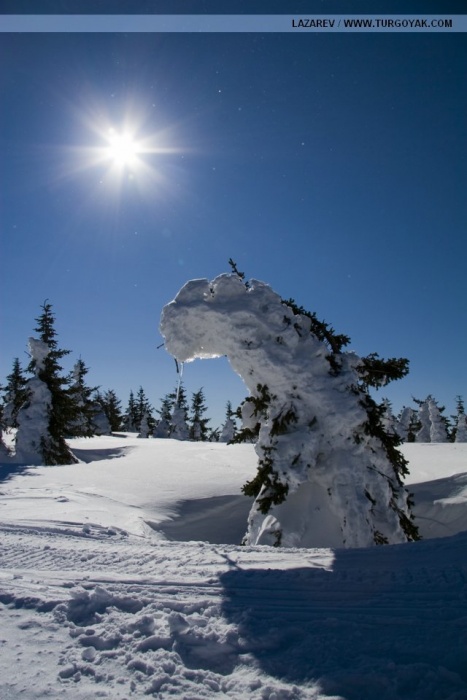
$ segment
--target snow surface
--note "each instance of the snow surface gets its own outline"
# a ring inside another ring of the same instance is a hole
[[[223,698],[266,700],[465,700],[467,696],[467,444],[415,444],[402,447],[411,465],[410,486],[418,502],[415,511],[425,541],[365,549],[278,549],[262,546],[237,546],[231,536],[245,528],[249,502],[239,494],[241,484],[257,469],[253,446],[145,439],[124,435],[69,441],[81,463],[65,466],[20,468],[0,466],[0,699],[7,700],[110,698],[116,700],[151,697],[192,699]],[[430,509],[439,506],[433,518]]]

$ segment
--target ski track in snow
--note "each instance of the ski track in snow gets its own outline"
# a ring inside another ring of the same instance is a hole
[[[152,695],[156,697],[308,698],[341,697],[350,700],[392,700],[396,698],[456,700],[467,697],[467,612],[465,551],[467,535],[463,534],[448,539],[367,550],[275,550],[265,547],[216,546],[204,543],[151,542],[99,529],[62,533],[36,527],[1,525],[3,544],[1,560],[0,598],[20,645],[11,649],[7,625],[0,633],[3,658],[13,665],[31,654],[27,672],[0,684],[2,699],[56,697],[64,691],[74,698],[107,697],[119,699]],[[45,678],[41,659],[28,648],[33,643],[48,652],[47,634],[62,638],[55,663],[57,680]]]
[[[212,698],[267,700],[467,700],[467,549],[465,479],[465,448],[453,446],[405,446],[413,469],[412,484],[419,497],[419,512],[437,539],[368,549],[288,549],[163,540],[160,531],[174,529],[183,536],[204,530],[224,538],[244,516],[237,508],[238,490],[250,467],[243,466],[249,451],[180,443],[110,438],[76,443],[83,451],[81,465],[35,468],[16,476],[8,472],[2,485],[0,533],[0,700],[91,699],[133,700],[147,697],[189,700]],[[180,510],[179,519],[167,520],[167,513]],[[139,525],[155,516],[150,528]],[[459,533],[443,538],[445,530]]]

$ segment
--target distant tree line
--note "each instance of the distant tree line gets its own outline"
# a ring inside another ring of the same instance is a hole
[[[385,426],[394,433],[404,442],[417,442],[421,443],[438,442],[444,443],[449,442],[467,442],[467,417],[463,398],[459,394],[456,398],[456,413],[450,416],[444,415],[445,407],[440,405],[432,395],[428,395],[424,401],[413,397],[414,407],[404,406],[397,416],[393,414],[391,404],[387,399],[382,402],[382,416]]]
[[[221,428],[209,428],[210,419],[205,416],[207,410],[203,388],[193,394],[189,403],[182,382],[162,399],[160,408],[155,412],[141,386],[135,396],[131,390],[126,410],[122,412],[122,403],[113,389],[101,391],[99,387],[89,386],[86,379],[89,369],[80,357],[70,373],[65,373],[61,360],[71,351],[59,348],[52,305],[46,300],[42,306],[34,329],[36,336],[29,339],[29,362],[26,368],[22,367],[18,357],[13,360],[12,368],[0,390],[0,457],[12,458],[3,441],[3,430],[15,428],[15,452],[14,461],[20,463],[66,464],[77,462],[66,442],[68,438],[107,435],[119,431],[137,432],[140,438],[156,437],[198,441],[214,440],[227,442],[233,439],[237,431],[234,412],[230,403],[227,403],[225,421]]]
[[[2,430],[16,428],[15,445],[15,462],[66,464],[76,461],[66,442],[67,438],[106,435],[121,431],[137,433],[140,438],[170,438],[180,440],[234,442],[256,442],[257,431],[247,428],[239,429],[236,418],[241,420],[242,410],[252,399],[248,398],[234,411],[231,402],[227,402],[224,422],[220,428],[210,428],[205,396],[202,388],[192,394],[190,401],[181,380],[172,391],[161,398],[159,408],[154,410],[141,385],[136,394],[131,390],[125,410],[115,391],[111,389],[103,391],[98,387],[88,385],[86,379],[89,369],[80,357],[70,373],[65,373],[60,361],[71,352],[58,347],[54,313],[47,299],[42,306],[34,330],[37,336],[29,339],[29,363],[24,370],[18,357],[13,360],[12,369],[0,391],[0,457],[11,457],[2,439]],[[404,407],[396,417],[393,413],[391,403],[385,399],[381,405],[381,418],[385,427],[404,442],[467,442],[467,419],[463,398],[456,397],[456,413],[448,418],[444,413],[445,409],[430,394],[425,400],[413,399],[415,407]]]

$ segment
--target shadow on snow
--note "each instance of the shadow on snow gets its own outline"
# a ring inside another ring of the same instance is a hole
[[[350,700],[441,700],[467,698],[467,624],[466,567],[451,565],[455,561],[465,562],[463,551],[467,543],[466,533],[441,541],[458,552],[441,566],[434,541],[364,550],[336,550],[332,570],[319,568],[275,569],[240,569],[233,563],[231,569],[220,577],[224,592],[223,613],[229,621],[237,625],[241,652],[253,657],[264,672],[291,683],[319,682],[323,692]]]

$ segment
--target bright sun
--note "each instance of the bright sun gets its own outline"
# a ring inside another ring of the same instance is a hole
[[[109,129],[107,138],[108,144],[106,151],[108,156],[113,163],[121,168],[134,165],[138,159],[138,154],[141,150],[139,145],[130,133],[126,132],[119,133],[113,129]]]

